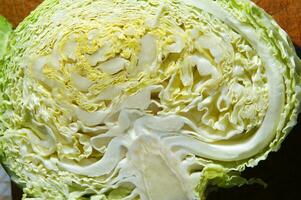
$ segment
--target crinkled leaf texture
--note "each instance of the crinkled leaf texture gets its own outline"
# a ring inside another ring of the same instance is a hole
[[[269,152],[277,150],[287,134],[296,123],[300,99],[300,62],[286,33],[262,10],[247,0],[46,0],[19,25],[12,35],[1,69],[0,134],[1,159],[15,181],[24,188],[24,199],[36,198],[40,199],[145,200],[187,200],[204,199],[206,187],[210,183],[218,186],[227,187],[248,183],[238,174],[247,167],[253,167],[266,158]]]

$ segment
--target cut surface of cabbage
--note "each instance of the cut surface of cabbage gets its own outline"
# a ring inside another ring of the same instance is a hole
[[[139,200],[190,200],[205,199],[207,185],[213,183],[219,186],[240,185],[247,181],[236,174],[248,167],[253,167],[266,158],[269,152],[278,150],[282,141],[296,123],[301,96],[300,61],[288,36],[266,13],[248,0],[78,0],[46,0],[9,35],[5,34],[5,42],[0,48],[4,52],[1,59],[0,80],[0,154],[1,160],[15,181],[23,187],[24,199],[37,198],[46,199]],[[6,33],[2,27],[0,17],[0,33]]]

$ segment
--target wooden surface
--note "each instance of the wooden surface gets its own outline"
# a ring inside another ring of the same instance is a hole
[[[252,0],[256,3],[263,8],[276,19],[282,28],[287,31],[293,40],[296,45],[301,46],[301,0]],[[0,0],[0,15],[2,15],[9,19],[10,22],[15,26],[27,16],[36,6],[42,2],[42,0]]]
[[[293,39],[294,43],[300,47],[301,45],[301,0],[254,0],[254,2],[258,4],[261,7],[265,9],[265,11],[272,15],[284,30],[289,33],[290,37]]]
[[[14,26],[18,25],[18,23],[24,19],[32,10],[36,8],[36,6],[40,4],[43,0],[0,0],[0,15],[2,15],[6,17]]]

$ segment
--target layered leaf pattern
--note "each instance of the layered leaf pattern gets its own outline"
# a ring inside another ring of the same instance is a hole
[[[1,91],[0,145],[2,162],[9,169],[14,180],[23,186],[26,200],[32,197],[46,199],[94,199],[191,200],[204,198],[206,186],[210,181],[220,186],[240,185],[247,182],[237,175],[247,167],[252,167],[267,157],[269,152],[276,151],[291,128],[295,125],[300,103],[300,62],[287,35],[270,17],[248,0],[168,0],[164,1],[154,0],[96,0],[46,0],[35,11],[18,26],[11,37],[6,56],[2,60],[0,85]]]

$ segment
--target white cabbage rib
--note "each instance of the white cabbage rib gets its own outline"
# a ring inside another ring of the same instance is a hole
[[[229,145],[206,145],[206,144],[199,146],[192,142],[187,141],[186,146],[193,150],[195,154],[208,158],[216,160],[229,161],[233,161],[248,158],[258,153],[270,143],[275,136],[277,127],[279,122],[279,117],[283,109],[284,103],[284,89],[283,80],[278,69],[282,64],[273,59],[272,53],[266,46],[260,37],[256,37],[257,33],[252,29],[244,25],[218,6],[214,6],[214,4],[210,4],[206,1],[198,0],[197,1],[191,0],[185,0],[183,1],[189,5],[194,6],[202,10],[205,10],[222,20],[245,37],[249,39],[248,40],[262,59],[266,70],[267,81],[269,93],[269,106],[261,126],[253,136],[247,141],[238,144],[232,143]],[[180,146],[184,146],[183,144],[179,144]]]
[[[20,25],[15,32],[10,45],[12,49],[4,60],[5,64],[1,71],[4,75],[1,81],[1,123],[0,146],[4,163],[14,174],[16,181],[23,185],[26,195],[46,199],[91,199],[192,200],[204,198],[206,182],[219,176],[228,185],[230,170],[241,171],[247,166],[254,166],[272,150],[276,150],[296,120],[300,98],[300,62],[282,30],[259,9],[247,0],[209,0],[170,0],[162,2],[158,0],[94,1],[90,0],[64,1],[47,0]]]

